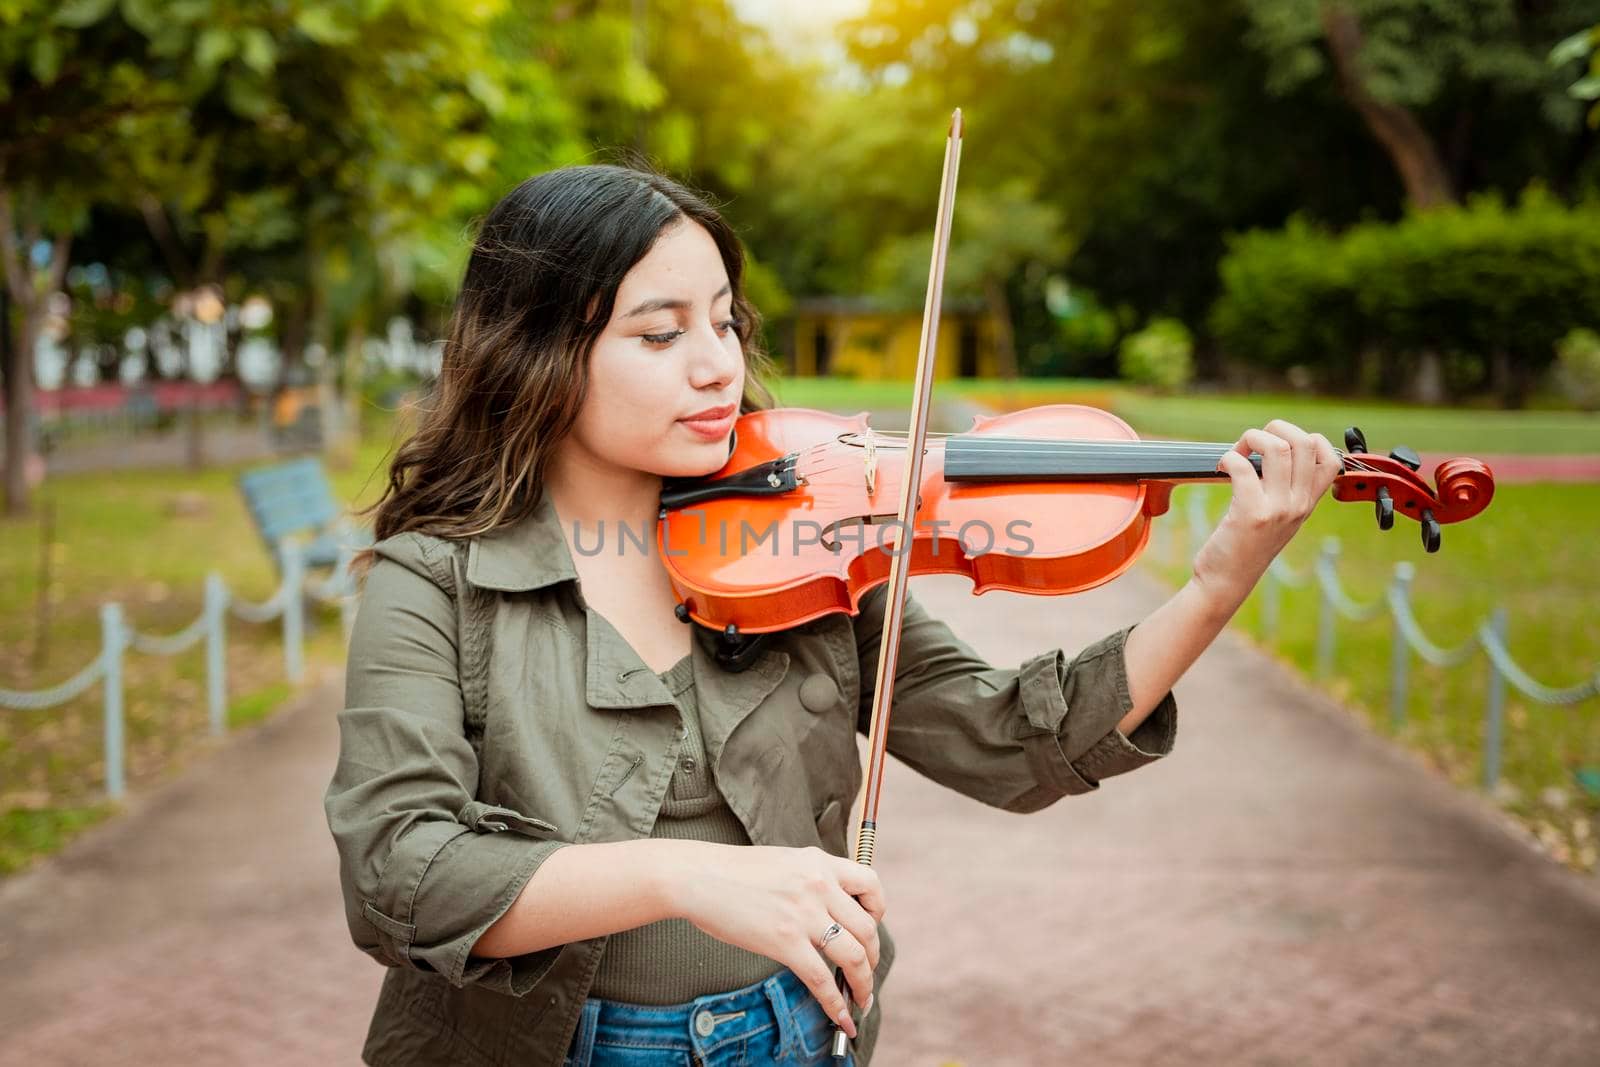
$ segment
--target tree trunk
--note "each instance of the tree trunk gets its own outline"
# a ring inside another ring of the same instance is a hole
[[[71,231],[58,232],[53,238],[43,293],[39,291],[29,257],[34,243],[41,237],[41,227],[35,222],[17,219],[11,187],[0,183],[0,272],[17,312],[18,324],[13,343],[0,359],[0,369],[4,374],[6,421],[6,443],[4,467],[5,513],[14,516],[27,513],[29,496],[28,471],[32,459],[33,353],[35,336],[43,323],[48,295],[62,288],[72,237]],[[0,331],[10,330],[9,315],[0,317]]]
[[[1438,351],[1433,349],[1425,349],[1420,353],[1412,383],[1412,399],[1419,404],[1430,405],[1440,405],[1446,401],[1443,360]]]
[[[27,514],[30,489],[27,482],[27,464],[32,452],[31,428],[30,421],[33,408],[33,389],[31,360],[33,331],[38,318],[23,308],[15,335],[8,338],[3,360],[6,428],[4,476],[5,498],[5,514],[14,517]]]
[[[1009,382],[1017,380],[1018,374],[1013,326],[1003,279],[990,275],[984,279],[985,300],[994,323],[997,361],[1002,379]]]
[[[1524,406],[1531,384],[1531,378],[1525,362],[1516,358],[1515,354],[1504,348],[1495,348],[1490,355],[1490,379],[1493,389],[1499,395],[1503,409],[1519,409]]]
[[[1409,202],[1418,209],[1425,209],[1457,201],[1453,183],[1433,141],[1410,110],[1402,106],[1378,101],[1366,88],[1360,70],[1363,41],[1361,25],[1355,13],[1340,3],[1328,2],[1321,7],[1321,21],[1343,94],[1358,112],[1374,136],[1389,155],[1401,176]]]

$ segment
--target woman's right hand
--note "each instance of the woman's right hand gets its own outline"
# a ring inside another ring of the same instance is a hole
[[[880,951],[876,925],[885,912],[881,882],[873,869],[814,847],[738,846],[686,841],[694,849],[669,882],[673,911],[717,939],[769,957],[789,967],[808,987],[824,1009],[853,1039],[857,1034],[846,1000],[836,987],[829,961],[842,967],[858,1005],[867,1010]],[[844,929],[820,951],[816,944],[833,921]]]

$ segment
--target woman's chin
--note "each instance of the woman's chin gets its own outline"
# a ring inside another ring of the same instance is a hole
[[[726,465],[728,458],[728,441],[724,439],[694,444],[679,444],[670,450],[670,463],[663,464],[662,477],[681,478],[702,477],[716,472]]]

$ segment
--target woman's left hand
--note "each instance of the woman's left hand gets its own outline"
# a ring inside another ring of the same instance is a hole
[[[1243,602],[1277,554],[1288,543],[1341,472],[1343,462],[1329,441],[1320,434],[1308,434],[1285,420],[1274,419],[1262,429],[1247,430],[1218,466],[1230,476],[1233,495],[1227,512],[1194,559],[1193,580],[1229,615]],[[1262,470],[1259,477],[1247,457],[1253,452],[1262,455]]]

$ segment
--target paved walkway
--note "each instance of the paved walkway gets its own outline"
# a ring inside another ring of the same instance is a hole
[[[982,808],[893,765],[887,779],[878,854],[901,958],[885,990],[880,1067],[1002,1067],[1051,1064],[1591,1064],[1600,1060],[1600,883],[1572,875],[1529,849],[1472,797],[1456,793],[1238,640],[1225,636],[1181,682],[1179,747],[1170,759],[1026,818]],[[382,970],[350,945],[338,901],[335,858],[319,802],[336,750],[337,679],[327,679],[270,722],[239,735],[125,816],[93,830],[62,855],[0,885],[0,1064],[354,1065]],[[1151,611],[1163,594],[1137,573],[1092,594],[1062,599],[991,594],[973,600],[960,578],[918,579],[918,596],[998,664],[1057,643],[1074,648]]]

